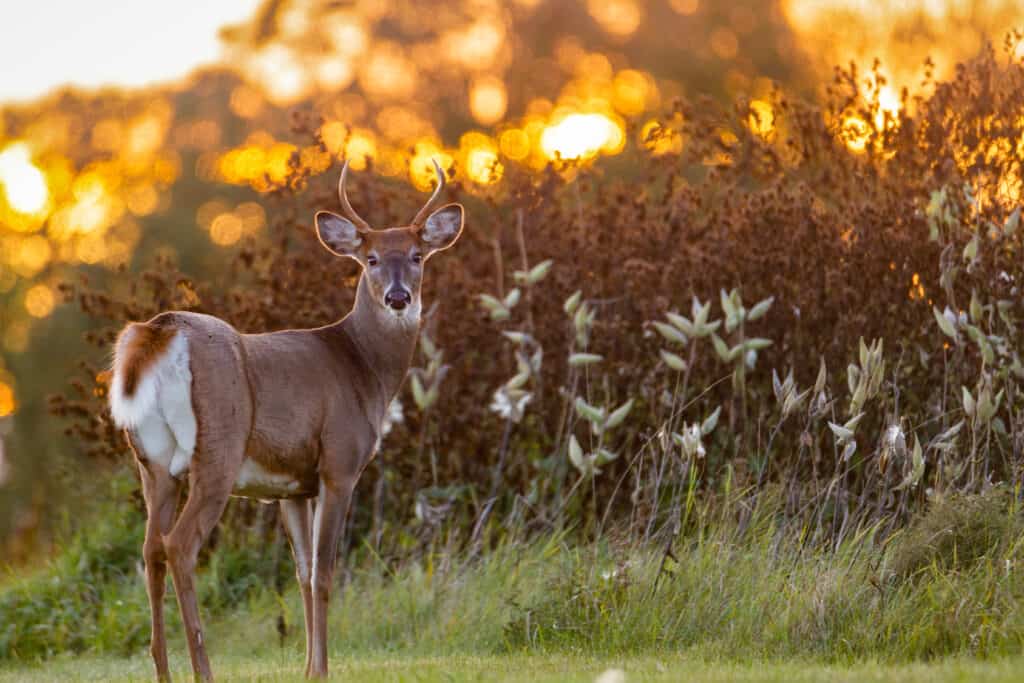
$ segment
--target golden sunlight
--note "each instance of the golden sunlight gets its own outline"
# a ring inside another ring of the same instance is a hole
[[[16,406],[14,391],[10,386],[4,382],[0,380],[0,417],[5,417],[15,412]]]
[[[15,143],[5,148],[0,154],[0,185],[11,208],[20,214],[34,215],[42,213],[47,206],[49,199],[49,192],[45,176],[41,170],[32,162],[30,150],[25,143]]]
[[[594,113],[575,113],[567,116],[558,123],[546,128],[541,137],[541,148],[549,158],[578,159],[591,157],[603,151],[612,152],[621,146],[624,135],[622,128],[614,121],[604,114]]]

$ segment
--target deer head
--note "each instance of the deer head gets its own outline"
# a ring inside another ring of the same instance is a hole
[[[419,311],[423,264],[433,254],[451,247],[457,240],[463,228],[464,208],[458,203],[449,204],[430,212],[445,186],[445,173],[434,160],[438,181],[434,192],[409,225],[375,230],[355,212],[348,200],[345,188],[348,165],[347,160],[342,169],[338,190],[344,217],[327,211],[319,211],[315,217],[317,233],[322,244],[334,254],[355,259],[364,269],[364,281],[374,302],[397,317],[417,316]]]

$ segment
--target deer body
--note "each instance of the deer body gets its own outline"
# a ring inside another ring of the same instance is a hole
[[[384,417],[409,368],[419,329],[421,260],[454,244],[462,229],[462,207],[451,204],[426,217],[425,212],[444,185],[440,168],[438,189],[411,226],[373,232],[352,210],[343,191],[347,163],[339,186],[342,205],[351,220],[323,212],[317,214],[317,230],[323,244],[334,253],[358,259],[364,266],[352,312],[337,323],[314,329],[244,335],[216,317],[188,312],[166,312],[145,323],[128,324],[117,340],[111,393],[111,413],[126,434],[137,459],[149,516],[143,550],[152,615],[152,653],[159,679],[169,678],[162,608],[166,569],[169,564],[182,615],[195,676],[212,679],[201,631],[194,586],[194,568],[200,547],[218,521],[230,495],[280,500],[283,522],[293,550],[306,619],[306,674],[312,676],[327,675],[326,614],[338,542],[356,482],[375,452]],[[190,492],[180,515],[174,520],[180,486],[187,477]]]

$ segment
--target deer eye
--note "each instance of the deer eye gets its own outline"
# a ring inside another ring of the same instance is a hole
[[[411,259],[414,263],[418,264],[422,262],[422,256],[419,252],[412,254]]]
[[[378,259],[376,255],[369,255],[367,258],[367,264],[372,267],[372,266],[376,266],[378,263]]]

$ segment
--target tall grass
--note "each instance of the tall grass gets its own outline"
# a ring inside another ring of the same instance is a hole
[[[1024,618],[1017,607],[1024,594],[1024,579],[1018,569],[1024,537],[1024,519],[1004,491],[948,500],[895,535],[884,537],[876,525],[850,535],[835,549],[809,544],[807,536],[779,523],[779,502],[765,497],[751,510],[744,497],[733,495],[694,502],[690,525],[674,549],[640,544],[610,530],[597,544],[580,545],[565,535],[507,536],[485,554],[473,555],[453,546],[439,546],[396,563],[384,562],[368,544],[354,549],[330,619],[331,644],[334,652],[447,656],[527,652],[620,655],[695,650],[709,660],[750,661],[791,658],[840,663],[866,659],[897,663],[955,655],[992,657],[1019,653],[1024,642]],[[63,651],[128,655],[143,651],[149,635],[143,579],[135,567],[139,529],[113,516],[67,548],[48,570],[29,580],[8,580],[0,591],[0,660],[35,661]],[[207,611],[213,652],[256,653],[278,645],[299,652],[303,641],[301,606],[291,582],[280,596],[271,577],[259,576],[251,539],[224,539],[202,577],[200,595]],[[168,624],[172,643],[184,648],[176,615]]]

